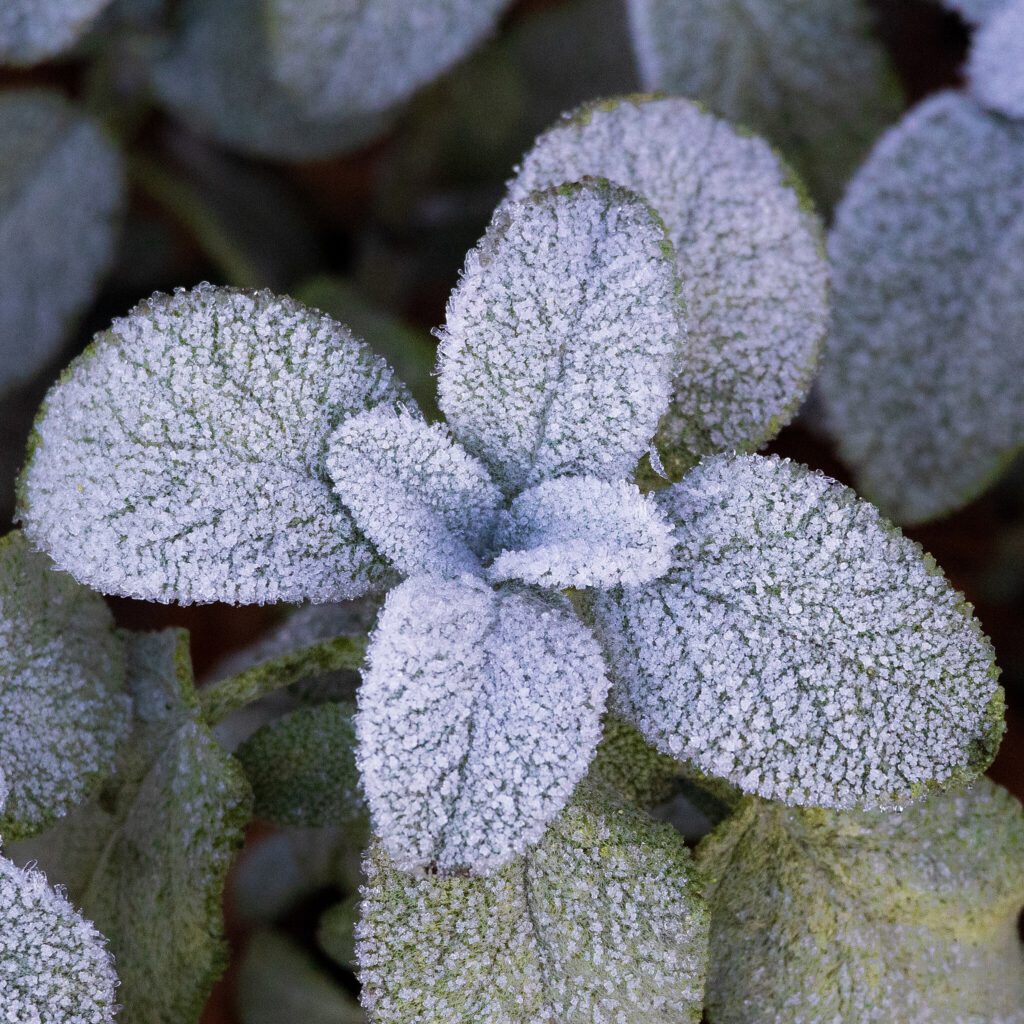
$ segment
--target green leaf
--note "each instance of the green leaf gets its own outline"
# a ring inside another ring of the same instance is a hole
[[[656,1024],[700,1021],[709,916],[696,884],[688,850],[670,828],[654,824],[636,813],[587,797],[570,804],[532,851],[488,877],[443,877],[426,873],[410,875],[395,869],[380,845],[371,849],[366,866],[368,877],[357,937],[363,1004],[376,1024],[405,1024],[423,1019],[451,1024],[535,1024],[542,1021],[563,1024]]]
[[[37,860],[52,880],[66,885],[72,898],[108,938],[121,981],[119,1024],[194,1024],[227,959],[221,905],[225,877],[250,816],[251,794],[239,767],[219,747],[199,719],[188,656],[187,634],[181,631],[128,635],[128,680],[135,707],[135,730],[122,751],[118,771],[97,801],[80,809],[51,831],[19,847],[19,859]]]
[[[81,36],[111,0],[4,0],[0,13],[0,65],[30,65],[44,61],[69,49]]]
[[[79,579],[104,592],[158,601],[260,603],[283,600],[324,602],[354,597],[383,583],[387,571],[323,478],[322,460],[329,431],[344,416],[404,397],[389,370],[341,325],[287,298],[203,285],[152,297],[102,333],[49,393],[40,413],[28,462],[20,484],[21,514],[27,535]]]
[[[66,335],[90,302],[113,259],[125,190],[120,156],[95,123],[53,91],[25,90],[0,93],[0,393],[32,376],[56,356]],[[8,8],[6,0],[0,15],[0,37]]]
[[[129,728],[130,701],[124,694],[125,670],[123,645],[103,599],[54,569],[48,557],[33,551],[21,533],[13,532],[0,540],[0,777],[8,799],[0,799],[0,834],[14,840],[40,831],[93,794],[114,768],[117,745]]]
[[[682,767],[677,760],[651,746],[634,726],[616,715],[610,713],[605,716],[602,738],[590,768],[590,778],[610,787],[628,802],[641,807],[650,807],[669,799],[682,775]]]
[[[360,897],[356,894],[330,908],[321,916],[317,932],[317,941],[321,949],[341,966],[350,967],[356,963],[356,940],[355,936],[360,910]]]
[[[708,981],[708,1018],[715,1024],[889,1024],[893,1022],[1019,1022],[1024,1001],[1024,974],[1016,920],[1024,902],[1024,814],[1015,798],[983,778],[972,789],[933,796],[901,813],[842,813],[796,810],[752,799],[700,846],[697,861],[710,878],[711,964]]]

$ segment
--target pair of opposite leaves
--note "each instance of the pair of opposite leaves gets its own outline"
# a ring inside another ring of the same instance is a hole
[[[682,100],[628,100],[590,108],[541,137],[452,296],[440,354],[440,395],[453,435],[396,406],[405,398],[388,371],[337,324],[289,301],[204,287],[147,302],[104,334],[46,400],[20,492],[27,535],[82,581],[107,592],[164,600],[340,600],[390,582],[394,567],[410,578],[389,596],[371,646],[359,717],[363,775],[378,833],[400,864],[493,869],[537,839],[588,768],[611,683],[598,642],[558,590],[589,588],[588,609],[615,677],[614,705],[662,749],[766,797],[835,807],[888,805],[970,777],[989,761],[1001,730],[1001,705],[990,648],[964,605],[931,562],[849,492],[788,462],[715,453],[758,448],[792,412],[807,385],[825,320],[824,271],[813,224],[769,149]],[[667,462],[681,471],[710,456],[655,502],[626,480],[654,437]],[[635,191],[596,180],[532,193],[531,189],[598,173]],[[690,320],[684,337],[676,272]]]

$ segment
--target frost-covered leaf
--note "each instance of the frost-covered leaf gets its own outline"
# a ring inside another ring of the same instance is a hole
[[[883,138],[852,183],[839,209],[829,243],[834,289],[834,318],[819,389],[841,455],[856,471],[860,489],[900,522],[918,522],[943,514],[970,499],[996,474],[1024,438],[1024,314],[1019,294],[1024,287],[1021,241],[1024,229],[1024,126],[989,114],[963,94],[943,93],[921,104]]]
[[[644,87],[701,100],[722,117],[755,130],[776,145],[803,175],[815,197],[827,204],[834,202],[875,138],[901,112],[901,96],[882,45],[872,37],[874,14],[862,0],[647,0],[628,0],[632,38]]]
[[[982,25],[1007,6],[1009,0],[942,0],[944,6],[960,14],[966,22],[972,25]]]
[[[59,54],[73,45],[111,0],[3,0],[0,10],[0,64],[27,65],[37,63]]]
[[[624,809],[586,799],[574,801],[551,826],[538,846],[490,877],[410,875],[395,869],[381,846],[372,847],[366,865],[368,878],[357,936],[363,1002],[375,1024],[407,1024],[411,1021],[464,1024],[683,1024],[700,1020],[709,916],[696,885],[689,853],[675,832]]]
[[[699,455],[727,449],[756,450],[789,420],[807,390],[827,322],[826,271],[816,218],[805,208],[786,169],[762,140],[742,134],[688,100],[631,98],[587,107],[541,136],[509,188],[512,197],[521,197],[533,189],[589,175],[601,175],[646,197],[664,220],[676,250],[680,281],[687,308],[689,343],[676,361],[676,383],[670,411],[660,425],[658,441],[675,476]]]
[[[124,692],[124,651],[104,600],[54,569],[49,559],[33,550],[17,531],[0,540],[0,778],[8,792],[6,801],[0,799],[0,833],[11,840],[39,831],[91,795],[113,769],[117,744],[129,727],[130,703]]]
[[[125,189],[120,156],[95,123],[54,92],[41,90],[13,90],[0,94],[0,392],[30,377],[56,355],[65,334],[92,299],[99,281],[112,260]],[[8,0],[4,0],[0,15],[2,25]]]
[[[264,0],[269,21],[268,30],[273,74],[279,82],[291,90],[312,116],[348,116],[382,114],[411,97],[414,92],[442,74],[484,40],[512,0],[417,0],[398,4],[390,0]]]
[[[561,810],[587,768],[600,737],[600,719],[609,683],[597,644],[561,597],[515,590],[495,591],[473,576],[455,580],[419,576],[391,591],[371,641],[357,719],[360,770],[376,831],[402,868],[433,865],[445,870],[467,867],[492,871],[539,838],[548,822]]]
[[[379,407],[345,420],[329,439],[326,466],[334,482],[336,492],[366,536],[403,574],[430,573],[452,576],[480,570],[478,557],[491,534],[501,494],[482,463],[465,452],[442,424],[428,425],[418,414]]]
[[[92,924],[81,917],[61,892],[51,889],[41,872],[16,867],[10,860],[0,856],[0,1011],[7,1024],[112,1024],[118,1003],[117,976],[104,939]]]
[[[1003,730],[1002,701],[992,650],[962,596],[952,589],[932,560],[849,490],[822,475],[774,457],[718,456],[707,460],[661,498],[663,509],[676,525],[677,544],[670,573],[649,586],[598,596],[596,611],[616,675],[616,704],[657,747],[747,791],[793,804],[838,807],[885,807],[919,796],[932,784],[947,786],[967,781],[989,765]]]
[[[250,814],[250,790],[237,764],[222,751],[199,719],[189,663],[187,635],[180,631],[128,635],[128,681],[135,708],[135,730],[122,751],[118,770],[98,800],[73,812],[54,829],[19,847],[19,859],[37,861],[53,882],[67,885],[73,900],[109,940],[120,979],[118,1024],[189,1024],[197,1020],[210,988],[226,964],[221,903],[224,880]]]
[[[628,476],[647,447],[668,402],[671,374],[683,342],[684,326],[672,253],[659,218],[639,197],[606,182],[590,181],[545,192],[500,206],[483,240],[468,256],[462,278],[449,300],[446,326],[440,335],[439,401],[457,438],[490,466],[500,484],[513,491],[557,475],[588,474],[609,480]]]
[[[564,477],[539,483],[518,495],[500,522],[495,547],[501,552],[487,571],[490,578],[497,581],[516,579],[558,589],[642,584],[658,577],[669,568],[672,544],[671,528],[651,498],[643,495],[634,484],[624,481],[611,482],[592,477]]]
[[[999,10],[978,32],[974,38],[967,67],[967,72],[972,94],[986,107],[1011,118],[1024,119],[1024,0],[1008,0],[1004,8]]]
[[[711,965],[706,1009],[713,1024],[882,1024],[893,1022],[1021,1024],[1024,1019],[1024,956],[1017,930],[1017,917],[1024,903],[1024,815],[1017,800],[984,778],[971,789],[933,796],[899,814],[802,811],[753,800],[701,845],[697,860],[711,878]]]
[[[634,726],[616,715],[610,713],[605,716],[602,738],[591,766],[590,777],[594,782],[609,786],[631,804],[643,807],[650,807],[669,798],[684,771],[678,761],[652,747]]]
[[[112,324],[71,367],[45,400],[21,486],[21,513],[27,535],[79,579],[104,592],[158,601],[259,603],[280,600],[334,601],[354,597],[381,582],[385,567],[330,489],[321,464],[328,435],[340,418],[403,397],[386,366],[337,323],[287,298],[202,286],[170,296],[157,295]]]

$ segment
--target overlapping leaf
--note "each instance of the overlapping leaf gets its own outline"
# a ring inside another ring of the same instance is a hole
[[[111,0],[5,0],[0,9],[0,64],[26,65],[40,62],[61,53],[73,45],[103,9],[110,4]]]
[[[749,792],[793,804],[838,807],[886,807],[912,799],[934,784],[948,786],[968,780],[988,766],[1003,731],[1002,700],[991,648],[962,597],[951,588],[933,562],[850,491],[823,476],[777,458],[719,456],[706,461],[662,497],[663,508],[677,526],[673,570],[654,584],[599,596],[596,609],[617,678],[616,704],[657,747]]]
[[[989,109],[1015,119],[1024,119],[1024,19],[1024,2],[1020,0],[1009,0],[983,25],[974,38],[967,69],[972,94]]]
[[[826,271],[815,217],[805,209],[787,171],[763,141],[741,134],[688,100],[631,98],[584,108],[540,137],[509,189],[517,199],[536,188],[590,175],[601,175],[645,196],[663,218],[677,254],[680,282],[687,307],[689,345],[677,357],[675,392],[657,439],[675,476],[699,455],[726,449],[756,450],[789,420],[806,391],[826,327]]]
[[[185,602],[302,600],[329,601],[353,597],[382,581],[382,563],[323,479],[321,463],[330,429],[342,417],[403,396],[386,366],[337,323],[288,299],[205,286],[147,300],[101,335],[47,396],[21,487],[21,513],[27,535],[82,581],[102,591],[153,600]]]

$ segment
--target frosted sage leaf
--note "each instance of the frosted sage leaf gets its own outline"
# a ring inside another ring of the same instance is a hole
[[[1016,919],[1024,903],[1024,815],[1017,800],[984,778],[970,790],[933,796],[899,814],[802,811],[751,800],[701,845],[697,860],[710,878],[711,956],[707,998],[708,1019],[716,1024],[888,1024],[893,1021],[980,1021],[1019,1024],[1024,1020],[1024,975]]]
[[[663,574],[669,566],[672,543],[671,529],[651,498],[643,496],[634,484],[623,481],[610,482],[593,477],[565,477],[540,483],[518,495],[500,523],[495,546],[501,551],[487,572],[494,581],[515,579],[552,588],[605,587],[645,583]]]
[[[805,178],[813,194],[827,204],[833,203],[877,135],[900,114],[901,96],[882,45],[872,37],[874,15],[865,0],[820,0],[815,4],[794,0],[629,0],[631,33],[644,88],[698,99],[727,120],[750,127],[778,146]]]
[[[65,334],[92,300],[99,281],[112,261],[124,190],[120,156],[95,124],[53,91],[27,90],[0,93],[0,392],[30,377],[56,355]],[[4,0],[0,26],[8,8]]]
[[[719,456],[707,460],[662,497],[662,507],[677,526],[672,571],[654,584],[598,596],[596,611],[617,679],[616,704],[657,747],[747,791],[793,804],[838,807],[892,806],[922,794],[932,784],[947,786],[967,781],[989,765],[1002,732],[1002,700],[992,650],[964,599],[952,589],[932,560],[849,490],[823,476],[778,458]]]
[[[124,690],[124,651],[104,600],[54,569],[49,559],[33,550],[19,532],[0,539],[0,775],[9,789],[7,801],[0,801],[0,833],[12,840],[39,831],[92,794],[114,767],[116,746],[128,728],[130,709]]]
[[[5,0],[0,9],[0,64],[27,65],[37,63],[61,53],[73,44],[111,0]]]
[[[199,718],[189,662],[187,635],[180,630],[154,634],[127,634],[129,688],[135,707],[135,728],[121,755],[118,771],[105,787],[102,799],[81,807],[53,829],[19,848],[19,858],[38,861],[53,882],[67,885],[72,899],[108,938],[120,979],[118,1024],[197,1021],[211,986],[226,965],[221,903],[225,877],[249,817],[251,793],[236,763],[221,750]]]
[[[1011,118],[1024,119],[1024,0],[1007,0],[1005,6],[992,16],[978,32],[974,38],[967,67],[967,72],[972,94],[987,108]]]
[[[41,872],[16,867],[10,860],[0,856],[0,998],[4,1021],[20,1024],[113,1024],[118,1001],[117,977],[103,937],[90,922],[83,919],[60,892],[52,890]]]
[[[834,285],[834,320],[819,390],[843,458],[856,470],[860,488],[898,521],[914,523],[940,515],[969,500],[997,473],[1024,438],[1024,321],[1017,286],[993,284],[1003,275],[1022,277],[1020,252],[1008,236],[1020,240],[1024,215],[1024,126],[990,115],[962,94],[943,93],[919,105],[880,141],[839,207],[829,243]]]
[[[432,864],[444,870],[467,867],[492,871],[539,838],[548,822],[561,810],[587,768],[600,737],[600,720],[608,684],[598,646],[563,598],[524,591],[495,591],[474,577],[451,580],[423,576],[411,578],[390,593],[371,642],[357,716],[360,770],[377,834],[403,869]]]
[[[633,812],[587,799],[574,801],[551,826],[538,846],[488,878],[398,872],[380,844],[370,849],[362,919],[356,931],[363,1004],[376,1024],[397,1024],[426,1019],[450,1024],[611,1024],[626,1020],[634,1024],[700,1021],[709,916],[696,886],[689,853],[676,833]]]
[[[328,434],[338,419],[403,395],[386,366],[336,322],[284,297],[205,286],[151,298],[102,333],[49,394],[41,411],[29,461],[21,482],[21,513],[27,535],[82,581],[104,592],[160,601],[258,603],[282,600],[331,601],[354,597],[382,582],[385,567],[330,489],[321,465]]]
[[[482,463],[465,452],[450,436],[444,425],[428,425],[420,416],[407,412],[381,408],[345,420],[330,438],[326,463],[338,494],[361,529],[401,572],[452,575],[479,570],[478,556],[489,539],[501,494]]]
[[[463,276],[450,299],[439,352],[439,401],[458,440],[487,463],[501,484],[513,491],[553,476],[584,473],[610,480],[628,475],[646,449],[668,402],[670,377],[685,332],[672,255],[660,220],[642,200],[621,188],[593,181],[555,189],[500,206],[481,244],[468,255]]]
[[[680,281],[688,313],[689,345],[677,358],[675,391],[669,412],[658,431],[658,443],[674,476],[694,462],[695,456],[727,449],[755,450],[779,431],[795,411],[807,389],[826,327],[826,273],[816,218],[805,209],[786,169],[762,140],[742,134],[689,101],[676,98],[648,99],[637,97],[586,107],[541,136],[510,186],[510,195],[520,198],[534,188],[598,174],[642,194],[663,217],[676,251]]]
[[[397,5],[389,0],[264,0],[269,20],[268,34],[273,73],[277,80],[292,91],[312,116],[379,115],[408,99],[417,89],[440,76],[488,35],[512,0],[417,0]]]

